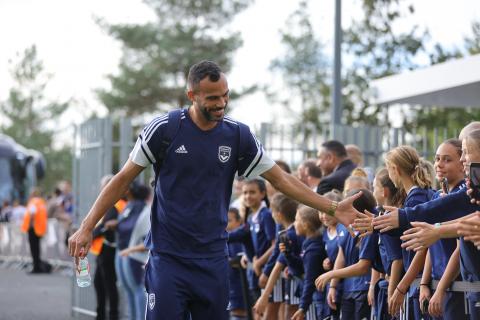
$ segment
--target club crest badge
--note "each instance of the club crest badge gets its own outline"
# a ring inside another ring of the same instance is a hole
[[[228,161],[230,157],[231,153],[231,148],[227,146],[219,146],[218,157],[221,162],[224,163]]]
[[[148,303],[150,310],[154,310],[153,309],[155,305],[155,295],[154,293],[150,293],[148,296]]]

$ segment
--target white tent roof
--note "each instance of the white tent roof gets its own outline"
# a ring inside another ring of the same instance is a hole
[[[391,104],[396,103],[413,104],[417,104],[429,106],[443,106],[447,107],[454,106],[462,107],[469,106],[480,106],[480,54],[464,58],[445,62],[426,68],[386,77],[372,81],[370,87],[372,88],[375,99],[371,102],[375,104]]]

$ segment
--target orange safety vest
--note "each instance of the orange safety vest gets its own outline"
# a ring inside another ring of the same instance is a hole
[[[21,228],[22,232],[27,233],[31,225],[31,215],[32,215],[30,211],[33,206],[35,210],[33,222],[33,228],[35,233],[39,238],[45,235],[47,231],[47,223],[48,219],[46,202],[43,198],[35,197],[30,199],[27,205],[27,208]]]
[[[103,236],[99,236],[95,238],[94,238],[91,245],[90,250],[91,253],[97,256],[101,253],[103,246],[104,237]],[[114,206],[119,214],[123,211],[127,203],[127,201],[120,199]]]

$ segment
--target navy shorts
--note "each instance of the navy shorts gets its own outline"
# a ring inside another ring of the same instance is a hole
[[[228,320],[228,298],[229,294],[228,275],[228,264],[227,257],[204,258],[194,259],[183,258],[165,254],[156,253],[151,255],[146,267],[145,285],[147,293],[147,308],[146,319],[153,320],[159,320],[163,319],[174,320],[192,319],[193,320],[211,319]]]

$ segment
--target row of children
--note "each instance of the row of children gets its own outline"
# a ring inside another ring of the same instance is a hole
[[[373,192],[366,174],[360,169],[355,169],[345,183],[343,195],[347,196],[362,192],[362,196],[354,202],[355,208],[366,215],[347,228],[326,213],[319,212],[307,207],[298,207],[294,201],[281,194],[275,194],[270,205],[266,195],[266,184],[261,180],[247,181],[243,187],[243,203],[247,209],[243,214],[234,209],[229,211],[229,246],[231,256],[243,252],[249,262],[249,286],[256,319],[367,319],[371,317],[386,319],[401,317],[408,319],[479,319],[478,293],[468,293],[466,304],[463,292],[448,291],[451,282],[460,279],[459,272],[461,267],[463,280],[479,281],[480,268],[478,251],[472,243],[460,238],[459,243],[454,238],[437,241],[427,250],[428,244],[416,251],[406,250],[418,237],[419,232],[427,232],[410,220],[408,227],[397,228],[405,212],[394,208],[413,208],[420,204],[431,203],[447,194],[465,193],[464,179],[468,162],[475,161],[475,151],[480,161],[480,139],[476,150],[469,148],[458,139],[448,139],[437,148],[433,172],[431,164],[420,158],[416,149],[402,145],[385,154],[385,168],[378,169],[373,182]],[[242,298],[238,276],[231,272],[231,318],[244,319],[247,306]],[[453,201],[452,206],[458,205],[465,215],[476,210],[461,204],[462,199]],[[332,191],[324,195],[335,201],[342,200],[341,192]],[[461,137],[476,137],[471,134],[478,122],[462,131]],[[434,179],[444,182],[442,190],[434,191]],[[436,280],[440,283],[432,288],[432,280]],[[372,231],[372,225],[383,232]],[[415,233],[415,239],[407,233]],[[384,214],[390,210],[395,214]]]

